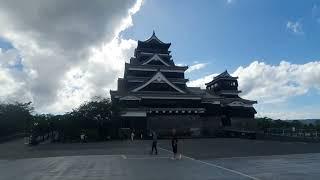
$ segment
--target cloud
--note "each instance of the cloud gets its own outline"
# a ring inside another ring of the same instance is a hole
[[[310,111],[306,110],[298,111],[292,111],[288,110],[282,111],[275,110],[277,111],[266,111],[266,112],[258,110],[257,117],[268,117],[274,119],[290,120],[297,119],[318,119],[320,116],[320,115],[319,111]]]
[[[270,106],[274,107],[275,104],[284,103],[291,97],[304,95],[313,88],[320,92],[320,61],[315,61],[302,64],[293,64],[282,60],[278,65],[270,65],[263,62],[255,61],[245,67],[240,66],[231,74],[238,77],[239,88],[242,92],[240,96],[247,99],[258,100],[258,105],[260,108]],[[216,74],[211,74],[195,80],[189,81],[188,86],[200,86],[201,88],[205,88],[205,83],[210,82]],[[275,112],[274,108],[268,108],[258,112],[264,115],[273,115],[273,117],[279,116],[283,117],[284,112]],[[313,117],[316,115],[320,115],[319,113],[311,115],[311,113],[307,111],[305,112],[301,111],[296,113],[295,115],[299,113],[299,117]],[[289,116],[289,109],[288,111],[288,117],[293,117],[293,113]]]
[[[265,62],[253,61],[249,66],[245,67],[240,66],[233,74],[234,76],[238,76],[239,87],[242,91],[242,96],[252,99],[257,99],[261,103],[270,103],[286,101],[290,97],[306,94],[311,88],[314,88],[320,90],[320,61],[316,61],[303,64],[292,64],[283,60],[279,65],[270,65],[263,63]]]
[[[15,94],[24,84],[15,80],[14,76],[11,75],[9,70],[0,66],[0,85],[1,83],[0,90],[0,100],[6,98],[7,96],[11,96]]]
[[[31,98],[27,92],[22,92],[26,85],[26,81],[23,81],[23,77],[28,73],[31,73],[29,72],[21,72],[19,69],[20,60],[19,53],[18,51],[14,49],[10,49],[6,51],[5,51],[0,48],[0,101],[4,101],[5,100],[10,102],[19,101],[26,101]]]
[[[195,64],[189,67],[186,71],[186,73],[188,73],[198,70],[205,68],[207,65],[207,63],[199,63]]]
[[[229,4],[234,3],[236,1],[234,0],[226,0],[226,3]]]
[[[6,51],[0,48],[0,66],[8,68],[10,67],[17,66],[15,65],[19,64],[19,52],[15,49],[10,49]]]
[[[75,1],[65,1],[61,0],[55,1],[34,0],[23,2],[14,0],[10,1],[0,0],[0,35],[13,45],[14,49],[19,53],[22,68],[18,73],[16,69],[6,69],[7,76],[0,76],[5,77],[7,84],[11,79],[18,80],[25,86],[19,89],[13,83],[6,88],[10,93],[13,89],[26,98],[32,100],[35,106],[37,111],[58,113],[71,110],[82,102],[87,100],[96,95],[108,95],[108,90],[115,87],[115,81],[118,75],[122,74],[124,62],[133,54],[133,49],[135,44],[135,40],[130,40],[121,39],[119,34],[132,25],[132,15],[136,13],[140,8],[142,1],[121,0],[105,1],[96,0],[92,1],[79,0]],[[1,97],[8,97],[1,100],[7,100],[9,96],[0,94]]]
[[[318,5],[316,4],[314,4],[312,10],[312,16],[315,20],[316,22],[320,24],[320,9]]]
[[[194,80],[188,82],[187,85],[191,87],[202,87],[200,88],[205,89],[205,83],[207,83],[213,80],[214,77],[218,75],[219,74],[212,74],[205,76],[201,78]]]
[[[298,35],[304,34],[302,27],[302,23],[298,21],[294,22],[292,21],[288,21],[286,25],[286,28],[291,32],[294,34],[298,34],[296,35],[300,34]]]
[[[88,62],[79,65],[72,68],[67,72],[63,78],[62,83],[62,88],[58,90],[57,94],[60,98],[53,104],[43,111],[49,111],[53,109],[61,112],[67,109],[73,108],[75,104],[80,105],[84,99],[87,100],[95,96],[105,96],[109,95],[109,90],[115,88],[118,77],[122,76],[124,65],[125,60],[129,60],[129,57],[132,56],[134,48],[136,47],[136,41],[132,40],[126,40],[118,38],[116,38],[99,49],[92,50],[94,51]]]

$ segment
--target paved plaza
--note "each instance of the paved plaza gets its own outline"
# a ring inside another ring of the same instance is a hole
[[[70,144],[43,144],[32,147],[24,145],[23,140],[18,140],[0,144],[0,180],[19,180],[23,179],[30,180],[73,180],[132,179],[142,180],[157,179],[206,179],[210,180],[219,179],[223,180],[240,179],[320,179],[320,144],[313,143],[291,142],[262,141],[258,140],[235,139],[188,139],[179,141],[179,149],[182,154],[182,160],[171,160],[170,144],[170,140],[159,140],[159,153],[157,156],[149,154],[151,147],[151,141],[113,141],[107,142],[82,144],[78,143]]]

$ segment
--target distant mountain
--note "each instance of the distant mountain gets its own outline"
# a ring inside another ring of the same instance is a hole
[[[311,124],[309,123],[313,124],[316,124],[318,122],[319,125],[320,123],[320,119],[294,119],[288,120],[274,119],[266,117],[260,117],[256,117],[256,119],[260,119],[262,118],[262,119],[277,120],[285,121],[290,122],[295,121],[299,121],[304,124]]]
[[[320,119],[295,119],[303,123],[304,124],[311,124],[309,123],[313,124],[316,124],[317,120],[320,124]],[[289,121],[293,121],[295,120],[291,120]]]

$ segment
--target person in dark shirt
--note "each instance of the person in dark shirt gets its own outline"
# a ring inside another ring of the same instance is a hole
[[[172,137],[171,141],[173,153],[173,159],[176,159],[177,157],[177,153],[178,143],[178,139],[176,135],[176,131],[174,128],[172,132]]]
[[[155,131],[153,131],[152,134],[153,137],[152,148],[151,154],[153,154],[154,149],[155,151],[156,156],[158,154],[157,147],[157,135]]]

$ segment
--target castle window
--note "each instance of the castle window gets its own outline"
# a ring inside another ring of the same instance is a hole
[[[231,82],[230,86],[231,85],[232,86],[236,86],[236,82]]]

